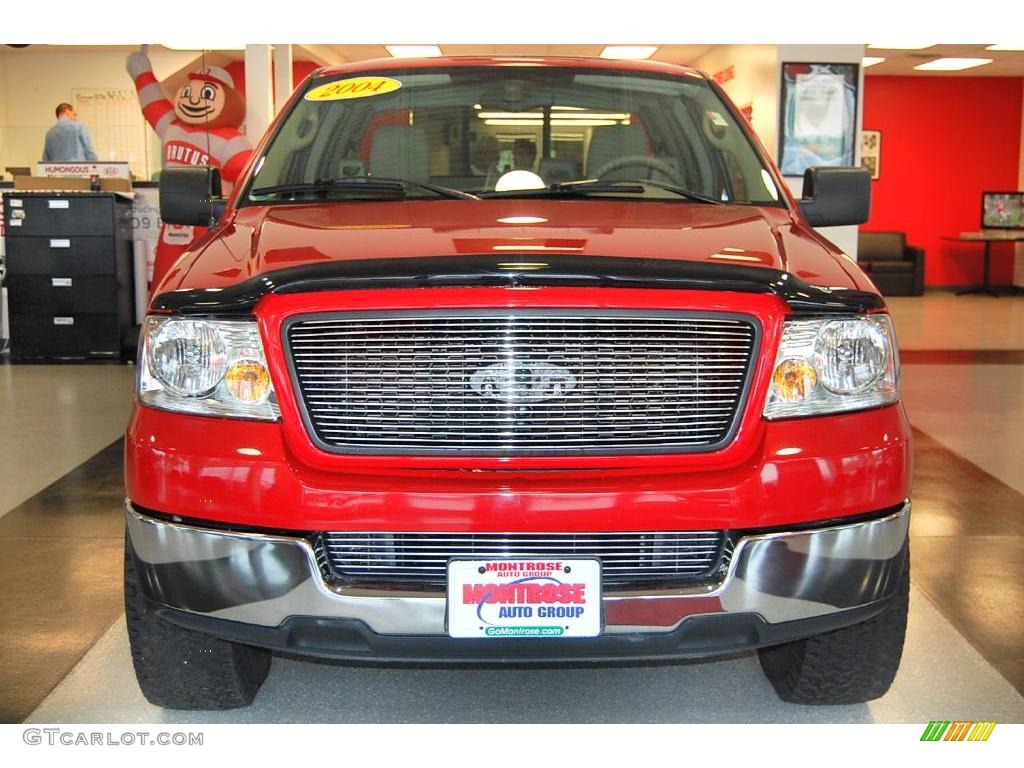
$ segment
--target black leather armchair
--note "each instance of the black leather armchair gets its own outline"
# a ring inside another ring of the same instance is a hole
[[[918,296],[924,293],[924,267],[925,253],[923,249],[907,245],[905,233],[900,232],[859,232],[857,262],[869,275],[883,295],[900,296]]]

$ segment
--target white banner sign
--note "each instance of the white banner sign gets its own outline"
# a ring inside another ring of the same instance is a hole
[[[99,162],[95,163],[81,162],[55,163],[44,163],[40,162],[35,165],[34,175],[41,177],[86,178],[96,175],[102,178],[119,178],[127,180],[131,178],[128,162]]]

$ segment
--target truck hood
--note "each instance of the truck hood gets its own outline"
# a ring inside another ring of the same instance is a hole
[[[848,257],[781,208],[672,202],[605,200],[496,199],[477,201],[453,200],[394,202],[356,202],[244,207],[238,210],[230,222],[212,233],[168,274],[159,291],[221,288],[282,269],[321,263],[358,260],[458,256],[508,256],[512,261],[541,260],[546,256],[625,257],[768,268],[792,273],[809,284],[829,288],[873,290],[873,286]]]

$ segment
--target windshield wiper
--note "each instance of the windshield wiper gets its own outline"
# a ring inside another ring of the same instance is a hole
[[[455,199],[466,199],[479,200],[479,197],[471,193],[445,186],[435,184],[396,178],[390,178],[374,176],[368,177],[351,177],[360,180],[356,183],[366,183],[363,179],[374,182],[402,184],[406,188],[414,188],[421,189],[433,192],[441,196],[449,197]]]
[[[646,187],[653,187],[677,194],[690,200],[707,204],[722,205],[724,201],[719,200],[695,193],[674,185],[651,180],[605,180],[595,179],[553,184],[549,189],[558,190],[580,190],[598,192],[623,191],[627,189],[630,191],[643,192]]]
[[[496,193],[485,193],[488,197],[493,196],[499,197],[576,195],[608,193],[627,194],[643,194],[649,186],[674,193],[691,201],[709,204],[721,205],[725,202],[692,192],[673,185],[647,180],[614,180],[588,179],[568,182],[557,182],[543,188],[505,191]]]
[[[651,180],[635,181],[635,183],[651,186],[671,192],[696,202],[717,205],[722,205],[728,202],[702,195],[682,188],[674,185]]]
[[[508,197],[557,196],[578,194],[583,195],[598,193],[641,194],[645,191],[645,187],[637,182],[626,182],[595,180],[583,180],[570,182],[557,182],[545,187],[484,192],[482,195],[488,197]]]
[[[334,191],[349,192],[389,193],[404,197],[409,189],[422,189],[443,197],[454,199],[468,199],[479,200],[477,196],[452,188],[426,183],[394,178],[361,176],[332,179],[320,179],[313,182],[277,185],[255,188],[250,191],[250,195],[295,194],[327,194]]]

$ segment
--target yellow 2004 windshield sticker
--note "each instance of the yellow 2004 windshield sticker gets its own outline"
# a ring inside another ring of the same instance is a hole
[[[403,86],[400,81],[392,78],[376,76],[351,78],[335,81],[314,88],[305,95],[305,100],[321,101],[343,100],[382,95],[399,89]]]

